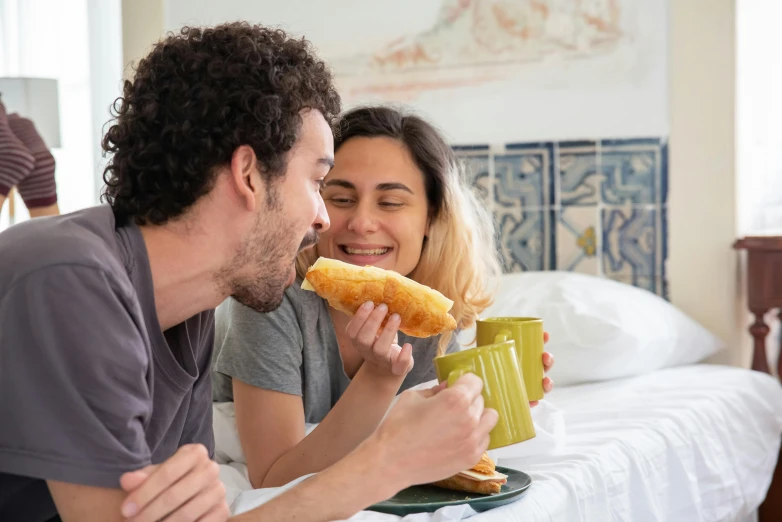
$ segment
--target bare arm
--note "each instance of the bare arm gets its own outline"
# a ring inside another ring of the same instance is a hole
[[[230,522],[259,522],[269,520],[279,521],[316,522],[346,519],[362,509],[391,496],[404,486],[400,478],[381,474],[372,469],[372,462],[379,457],[373,450],[374,445],[366,444],[321,473],[310,478],[291,490],[286,492],[254,510],[232,517]]]
[[[126,495],[121,489],[102,488],[49,480],[47,484],[57,509],[59,515],[63,522],[121,522],[125,520],[120,511],[120,506]]]
[[[341,398],[316,429],[309,436],[304,436],[304,411],[301,397],[257,388],[234,378],[233,385],[237,424],[241,443],[247,462],[250,479],[253,487],[271,487],[280,486],[304,475],[324,470],[352,451],[377,428],[405,377],[375,371],[373,367],[365,364],[360,369]]]
[[[496,423],[497,415],[493,410],[484,410],[480,379],[468,374],[458,380],[451,390],[405,391],[377,430],[351,453],[327,469],[256,509],[232,518],[236,522],[288,521],[315,522],[347,518],[370,505],[387,498],[408,485],[427,483],[444,478],[476,464],[488,444],[489,432]]]

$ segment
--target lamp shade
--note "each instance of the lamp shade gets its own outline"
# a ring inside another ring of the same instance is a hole
[[[0,77],[0,98],[5,105],[8,113],[17,113],[32,120],[47,145],[51,148],[57,148],[61,147],[59,109],[58,86],[57,80],[40,78],[22,78]]]

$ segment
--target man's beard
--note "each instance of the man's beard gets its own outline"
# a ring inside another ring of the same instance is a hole
[[[305,236],[301,243],[299,247],[298,252],[302,251],[317,244],[320,238],[320,234],[314,229],[310,229]]]
[[[278,308],[282,302],[285,290],[288,285],[295,261],[295,255],[302,250],[316,244],[319,240],[319,233],[311,228],[294,251],[295,239],[289,232],[290,228],[276,211],[266,214],[262,223],[260,216],[251,234],[240,248],[230,266],[222,271],[222,276],[217,276],[228,285],[229,293],[240,303],[260,313],[268,313]],[[289,263],[282,263],[290,255],[294,256]],[[234,275],[238,272],[245,272],[240,276]]]

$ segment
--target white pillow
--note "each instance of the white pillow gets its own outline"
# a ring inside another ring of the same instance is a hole
[[[716,337],[667,301],[645,290],[607,279],[583,274],[553,271],[506,274],[501,277],[494,305],[482,313],[482,317],[503,316],[528,316],[541,317],[551,338],[545,349],[555,355],[555,366],[548,375],[560,386],[632,376],[663,368],[696,363],[723,349],[725,345]],[[461,332],[459,338],[464,344],[474,341],[474,329]]]

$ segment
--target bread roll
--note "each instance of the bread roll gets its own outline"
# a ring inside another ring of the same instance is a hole
[[[495,464],[488,455],[484,453],[480,462],[465,472],[460,473],[441,481],[434,482],[432,485],[443,488],[448,489],[488,495],[500,493],[502,487],[507,481],[507,476],[496,472]]]
[[[400,314],[401,322],[399,330],[408,335],[416,337],[430,337],[456,328],[456,321],[448,312],[454,303],[438,292],[392,271],[372,266],[361,267],[336,260],[320,257],[309,269],[302,285],[302,289],[315,291],[318,295],[327,300],[331,307],[352,316],[362,304],[371,300],[376,306],[384,302],[388,307],[388,317],[394,313]]]

